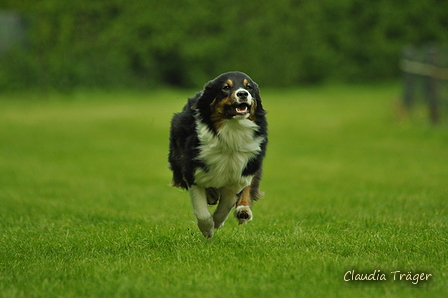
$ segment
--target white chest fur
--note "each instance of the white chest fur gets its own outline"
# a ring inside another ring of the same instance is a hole
[[[205,124],[197,120],[197,131],[200,143],[200,154],[197,158],[207,165],[208,171],[198,168],[195,173],[195,183],[204,187],[225,187],[238,188],[238,191],[250,184],[252,177],[242,177],[242,173],[248,162],[260,152],[260,145],[263,140],[263,137],[254,137],[254,133],[258,127],[254,122],[246,119],[230,119],[224,121],[215,135]]]

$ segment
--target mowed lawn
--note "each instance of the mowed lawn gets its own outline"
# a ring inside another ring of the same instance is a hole
[[[400,85],[361,86],[306,87],[294,89],[262,89],[262,98],[268,113],[270,139],[261,187],[266,197],[254,205],[254,221],[240,227],[232,217],[212,240],[205,240],[197,228],[187,193],[169,186],[171,174],[167,167],[169,122],[174,112],[180,111],[186,100],[195,91],[167,90],[148,92],[79,92],[68,95],[24,93],[0,96],[0,297],[448,297],[448,127],[444,124],[433,128],[420,118],[398,121],[394,114],[394,100],[400,96]],[[363,276],[380,280],[358,281]]]

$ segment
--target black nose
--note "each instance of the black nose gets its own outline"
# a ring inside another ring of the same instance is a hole
[[[241,99],[246,99],[248,95],[248,92],[243,90],[243,91],[236,92],[238,93],[236,94],[238,98],[239,97]]]

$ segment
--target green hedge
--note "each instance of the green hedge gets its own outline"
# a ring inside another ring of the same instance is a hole
[[[448,39],[448,1],[438,0],[326,0],[304,1],[281,0],[271,1],[233,1],[167,0],[163,1],[117,0],[67,1],[61,0],[6,0],[3,7],[20,13],[25,19],[28,26],[28,46],[15,48],[0,56],[0,88],[16,89],[30,87],[72,88],[82,86],[134,86],[149,87],[164,84],[188,87],[201,86],[209,79],[225,71],[240,70],[248,73],[262,85],[288,86],[305,82],[319,82],[324,80],[367,81],[396,78],[399,73],[398,63],[403,45],[407,43],[419,44],[431,41],[446,43]]]

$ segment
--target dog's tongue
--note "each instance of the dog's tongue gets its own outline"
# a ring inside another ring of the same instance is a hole
[[[240,104],[240,105],[236,107],[236,113],[239,114],[243,114],[243,115],[247,113],[248,109],[248,106],[245,104]]]

